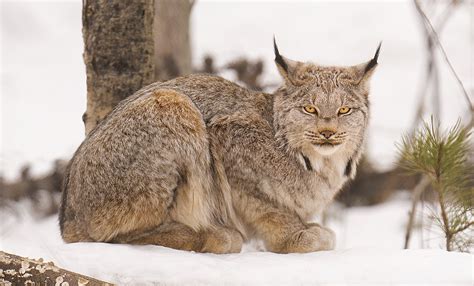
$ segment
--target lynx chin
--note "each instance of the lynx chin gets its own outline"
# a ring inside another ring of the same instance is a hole
[[[334,231],[309,221],[328,205],[346,182],[355,176],[356,167],[361,156],[369,115],[369,82],[377,64],[380,45],[372,59],[365,63],[346,67],[325,66],[291,60],[281,56],[274,41],[275,62],[284,82],[273,94],[251,91],[218,76],[206,75],[190,75],[147,86],[121,102],[87,137],[75,153],[69,164],[64,181],[59,219],[62,237],[67,242],[91,241],[136,244],[153,244],[179,249],[201,252],[224,253],[240,252],[243,242],[252,238],[262,239],[267,250],[280,253],[307,252],[333,249],[335,240]]]

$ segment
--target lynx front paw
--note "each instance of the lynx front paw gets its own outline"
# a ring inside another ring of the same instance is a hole
[[[232,229],[220,227],[215,229],[207,231],[203,234],[204,238],[203,246],[201,252],[207,252],[219,254],[230,253],[239,253],[242,247],[243,241],[242,237],[238,231]]]
[[[327,228],[320,226],[316,224],[310,224],[309,228],[302,230],[298,231],[291,236],[286,242],[286,244],[282,252],[291,253],[295,252],[300,253],[312,252],[326,250],[330,250],[334,249],[335,243],[335,235],[333,231]]]
[[[321,248],[320,250],[333,250],[335,247],[335,243],[336,239],[334,231],[328,228],[321,226],[318,224],[314,223],[310,223],[309,226],[309,230],[314,232],[317,233],[320,238],[320,242]]]

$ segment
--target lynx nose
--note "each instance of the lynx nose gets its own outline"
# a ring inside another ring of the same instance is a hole
[[[318,132],[322,135],[327,139],[328,139],[335,134],[335,132],[331,130],[321,130],[323,131]]]

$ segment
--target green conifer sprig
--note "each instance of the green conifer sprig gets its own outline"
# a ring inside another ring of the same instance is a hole
[[[474,168],[469,156],[473,150],[470,141],[471,132],[470,128],[463,127],[459,120],[450,130],[441,133],[439,124],[431,117],[431,122],[423,125],[412,137],[404,136],[400,145],[398,146],[401,158],[400,163],[401,167],[410,172],[422,174],[428,177],[434,190],[438,194],[439,210],[434,213],[434,217],[445,234],[447,250],[456,249],[466,251],[473,245],[472,233],[474,225],[474,195],[473,180]]]

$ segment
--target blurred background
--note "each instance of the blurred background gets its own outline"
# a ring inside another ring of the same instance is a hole
[[[370,129],[365,157],[356,180],[344,190],[338,200],[322,219],[337,230],[339,248],[372,246],[402,249],[410,205],[411,192],[419,182],[419,176],[403,174],[397,164],[399,158],[396,143],[420,125],[422,119],[435,115],[443,126],[451,126],[458,120],[470,122],[470,112],[464,93],[422,15],[426,15],[435,29],[450,63],[469,94],[473,93],[474,1],[448,0],[420,0],[418,10],[414,1],[183,1],[155,0],[155,31],[156,80],[163,80],[193,72],[215,73],[253,89],[271,92],[282,83],[273,61],[272,38],[275,34],[281,54],[293,60],[310,61],[325,65],[353,65],[367,61],[372,57],[379,42],[383,41],[377,70],[372,80]],[[0,39],[1,67],[1,155],[0,210],[2,217],[0,236],[3,247],[18,251],[26,245],[14,243],[24,228],[55,232],[53,241],[61,243],[55,224],[62,174],[68,160],[84,138],[85,131],[82,119],[87,102],[86,68],[83,57],[84,48],[82,11],[87,2],[71,1],[2,1],[0,7],[1,35]],[[412,247],[439,247],[439,236],[429,223],[421,224],[425,209],[421,207]],[[424,200],[431,201],[428,191]]]

